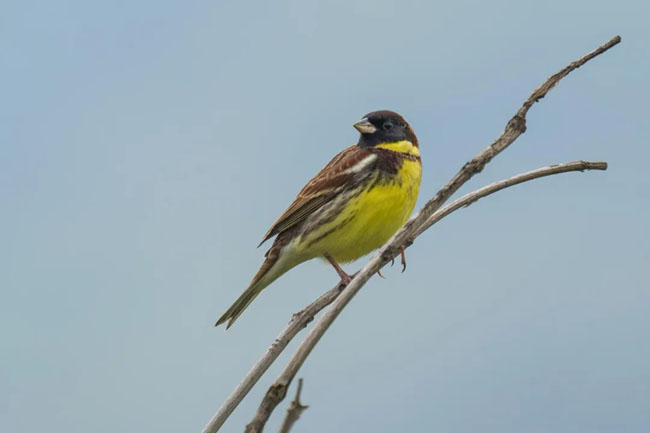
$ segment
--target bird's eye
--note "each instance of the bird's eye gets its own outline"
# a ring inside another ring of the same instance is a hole
[[[386,131],[387,131],[393,128],[393,124],[389,122],[385,122],[383,125],[383,129]]]

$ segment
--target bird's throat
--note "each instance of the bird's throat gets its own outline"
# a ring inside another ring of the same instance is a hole
[[[395,142],[383,143],[377,145],[374,147],[392,151],[398,153],[402,153],[415,156],[421,156],[418,147],[414,146],[410,141],[404,140]]]

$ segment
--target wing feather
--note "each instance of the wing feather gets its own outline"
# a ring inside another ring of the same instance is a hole
[[[299,193],[294,201],[273,225],[265,235],[259,247],[268,239],[293,227],[302,222],[324,205],[332,200],[353,177],[354,173],[348,170],[372,154],[367,150],[354,145],[345,149],[338,154],[313,178],[307,183]]]

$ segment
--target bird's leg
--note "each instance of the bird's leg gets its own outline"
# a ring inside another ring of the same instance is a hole
[[[335,269],[341,279],[341,282],[346,285],[352,280],[352,276],[348,275],[339,265],[329,254],[324,254],[324,256]]]
[[[402,274],[406,269],[406,264],[405,251],[404,247],[400,247],[401,260],[402,268]]]

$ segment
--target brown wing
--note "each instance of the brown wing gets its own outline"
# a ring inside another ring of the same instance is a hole
[[[303,221],[309,216],[335,197],[340,187],[350,180],[353,174],[346,171],[370,155],[369,151],[355,145],[345,149],[338,154],[312,179],[301,190],[294,201],[282,215],[273,225],[265,235],[260,245],[270,238],[290,228]]]

